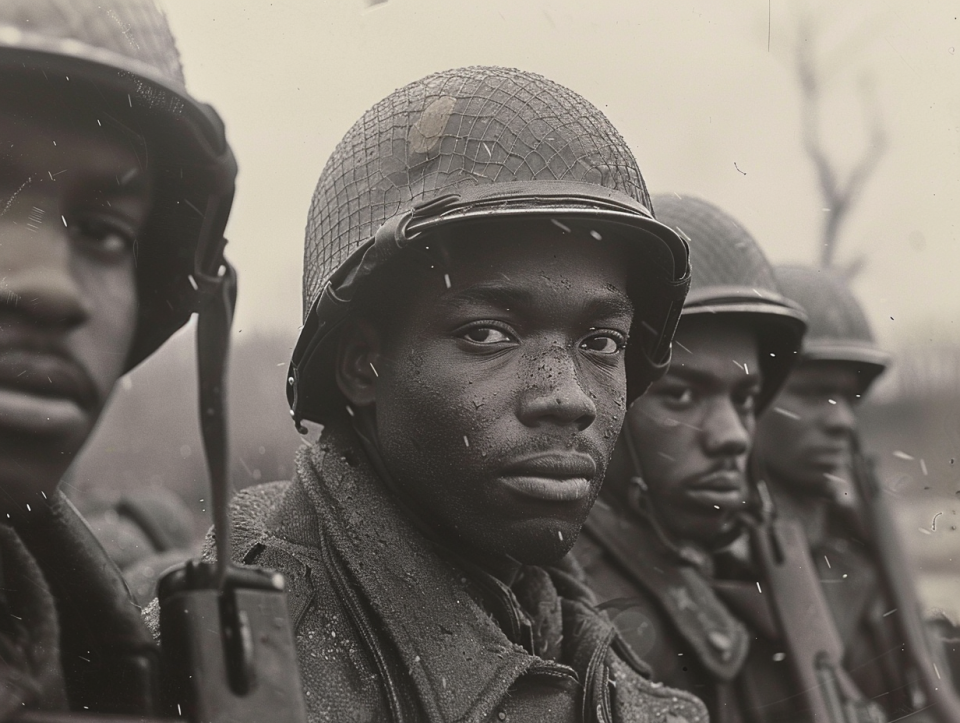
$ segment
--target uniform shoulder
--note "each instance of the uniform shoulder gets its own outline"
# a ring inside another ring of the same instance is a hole
[[[614,656],[610,656],[612,679],[615,684],[615,694],[612,702],[615,710],[614,719],[620,721],[640,721],[644,722],[665,721],[672,723],[707,723],[710,717],[702,701],[691,693],[653,682],[638,673],[625,662]]]
[[[291,485],[290,480],[279,480],[256,485],[242,489],[234,497],[231,503],[231,513],[234,519],[234,524],[238,524],[244,521],[261,520],[267,518],[277,510],[284,495]]]
[[[292,483],[288,480],[280,480],[261,484],[245,488],[235,494],[230,505],[232,546],[235,551],[243,551],[258,541],[266,534],[270,521],[276,514],[288,489]],[[214,531],[210,527],[205,538],[201,558],[207,561],[215,560],[215,542]]]

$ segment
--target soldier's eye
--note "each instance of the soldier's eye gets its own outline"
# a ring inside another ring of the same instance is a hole
[[[461,335],[464,339],[477,344],[494,344],[508,342],[512,342],[513,338],[504,331],[498,328],[490,326],[477,326],[468,330]]]
[[[605,333],[596,335],[589,337],[580,343],[580,348],[586,350],[601,354],[610,355],[616,354],[623,350],[625,346],[625,340],[618,335],[614,335],[611,333]]]
[[[111,258],[115,258],[124,255],[132,249],[134,242],[134,232],[124,224],[112,222],[108,220],[99,218],[85,218],[81,217],[68,222],[70,230],[76,241],[90,248],[99,254]]]
[[[756,401],[757,392],[751,390],[751,392],[735,395],[733,400],[738,409],[744,412],[749,412],[754,410]]]

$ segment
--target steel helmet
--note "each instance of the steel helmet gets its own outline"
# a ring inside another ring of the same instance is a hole
[[[291,362],[288,395],[295,423],[305,419],[323,423],[341,404],[330,367],[338,329],[371,285],[372,274],[402,251],[427,252],[427,233],[491,219],[551,220],[561,229],[579,226],[598,238],[611,231],[626,239],[637,258],[631,293],[637,310],[626,359],[629,399],[635,398],[667,368],[670,345],[689,280],[687,247],[676,233],[654,219],[645,183],[629,147],[603,114],[581,96],[535,73],[496,67],[469,67],[435,73],[396,91],[367,111],[337,146],[321,174],[313,198],[306,229],[303,284],[304,324]]]
[[[676,230],[689,243],[692,269],[692,283],[682,314],[683,318],[706,314],[735,314],[744,318],[758,331],[762,387],[757,399],[757,410],[761,412],[776,394],[797,362],[806,325],[806,317],[801,307],[782,295],[772,268],[755,239],[733,218],[715,205],[694,197],[665,194],[654,196],[658,219]]]
[[[776,277],[784,294],[804,308],[809,320],[809,330],[804,340],[801,356],[802,360],[849,362],[856,365],[861,382],[861,394],[866,392],[875,379],[886,369],[890,362],[890,356],[877,345],[864,312],[843,276],[835,270],[800,266],[779,266],[775,268]]]
[[[233,198],[236,163],[228,145],[221,120],[210,106],[196,101],[186,92],[178,51],[164,15],[151,0],[5,0],[0,3],[0,74],[7,79],[17,74],[35,74],[51,91],[74,98],[104,119],[143,139],[154,181],[154,205],[146,226],[138,238],[137,257],[139,312],[137,329],[127,363],[128,370],[152,353],[197,310],[212,285],[205,282],[223,272],[223,232]]]

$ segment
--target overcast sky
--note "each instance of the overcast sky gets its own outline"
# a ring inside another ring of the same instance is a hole
[[[862,150],[866,132],[860,88],[872,82],[890,146],[842,234],[841,261],[866,252],[869,262],[855,283],[882,342],[895,345],[909,339],[960,341],[960,252],[958,234],[960,190],[960,23],[956,2],[917,0],[807,3],[779,0],[591,0],[481,0],[394,0],[372,5],[365,0],[166,0],[165,6],[182,54],[189,88],[220,111],[240,165],[238,194],[228,231],[229,253],[242,278],[236,330],[294,329],[300,325],[300,280],[303,231],[311,195],[322,166],[339,139],[367,108],[398,87],[433,71],[467,64],[498,64],[536,71],[574,89],[605,111],[631,145],[651,190],[697,194],[724,207],[752,231],[774,262],[813,262],[824,213],[814,171],[801,146],[799,93],[793,63],[800,8],[808,8],[819,28],[812,37],[831,79],[822,116],[822,134],[843,168],[849,168]]]

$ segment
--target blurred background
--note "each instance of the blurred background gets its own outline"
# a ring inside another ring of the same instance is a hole
[[[300,283],[303,228],[316,179],[339,138],[368,107],[401,85],[437,70],[468,64],[499,64],[537,71],[579,92],[605,111],[631,145],[652,191],[699,195],[730,211],[757,237],[773,261],[834,265],[849,275],[881,342],[896,355],[896,365],[881,381],[862,410],[868,448],[877,456],[928,606],[960,614],[960,243],[960,10],[955,2],[912,0],[826,2],[769,0],[634,2],[623,0],[486,0],[474,3],[431,0],[166,0],[165,7],[182,54],[189,89],[221,113],[240,166],[239,188],[228,231],[228,254],[239,270],[241,286],[231,371],[232,476],[236,486],[289,477],[300,438],[290,422],[283,390],[287,365],[301,320]],[[93,443],[67,476],[68,492],[86,512],[108,509],[125,491],[169,489],[190,512],[195,537],[208,526],[204,463],[195,410],[195,363],[191,328],[122,381]]]

